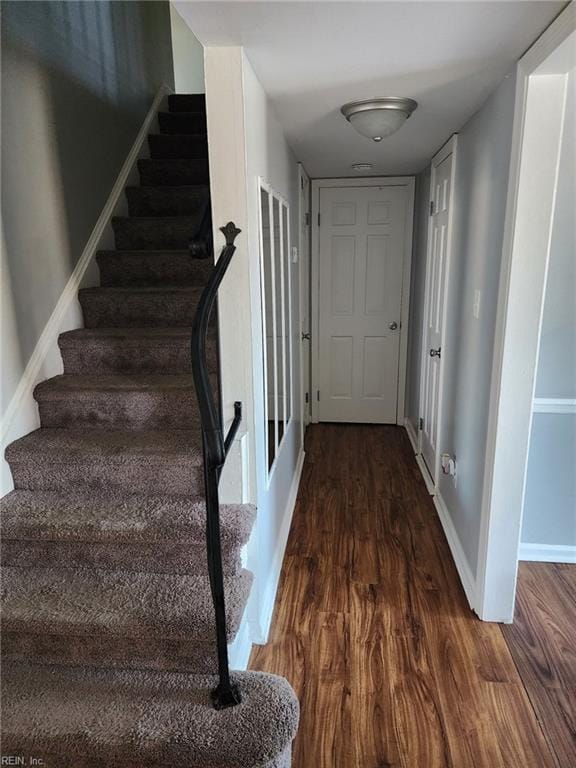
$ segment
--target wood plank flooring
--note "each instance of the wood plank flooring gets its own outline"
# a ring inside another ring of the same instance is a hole
[[[301,703],[301,724],[294,747],[293,768],[553,768],[558,766],[499,626],[480,622],[469,609],[434,508],[418,470],[405,431],[396,427],[322,424],[310,427],[307,433],[307,455],[285,559],[269,644],[254,649],[250,667],[283,675],[292,683]]]
[[[502,630],[535,712],[541,723],[550,748],[560,768],[576,767],[576,565],[525,562],[519,565],[515,618],[513,625],[503,625]]]

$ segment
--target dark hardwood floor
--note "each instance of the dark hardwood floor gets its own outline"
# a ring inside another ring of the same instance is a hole
[[[416,465],[407,436],[401,428],[323,424],[310,427],[307,434],[307,455],[284,564],[269,644],[254,649],[250,667],[284,675],[290,680],[301,702],[301,724],[294,748],[293,768],[547,768],[576,766],[576,757],[562,763],[550,747],[554,726],[541,720],[499,626],[480,622],[468,607],[439,522]],[[564,699],[559,712],[571,705]]]
[[[576,767],[576,565],[540,563],[519,563],[515,618],[513,625],[503,625],[502,630],[537,717],[541,723],[546,738],[560,768]]]

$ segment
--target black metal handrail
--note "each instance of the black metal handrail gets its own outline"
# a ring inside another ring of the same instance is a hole
[[[234,403],[234,418],[228,433],[224,439],[221,420],[215,403],[206,363],[206,341],[210,317],[219,287],[235,251],[234,241],[240,230],[230,221],[226,226],[220,229],[226,238],[226,243],[205,287],[196,310],[191,340],[192,368],[201,421],[204,459],[204,475],[207,517],[206,534],[209,577],[215,616],[219,683],[212,693],[213,704],[217,710],[241,703],[240,691],[230,680],[227,643],[225,603],[221,549],[218,488],[221,471],[230,448],[241,421],[242,407],[240,402]]]

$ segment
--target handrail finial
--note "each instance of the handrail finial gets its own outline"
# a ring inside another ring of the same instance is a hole
[[[237,236],[242,231],[231,221],[224,226],[219,229],[224,234],[226,241],[226,245],[233,245],[234,241]]]

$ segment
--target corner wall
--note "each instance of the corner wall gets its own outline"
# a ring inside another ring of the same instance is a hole
[[[445,345],[443,349],[444,375],[443,423],[439,427],[441,438],[440,451],[455,455],[457,463],[456,483],[450,476],[441,475],[438,489],[465,562],[464,567],[474,581],[477,573],[489,401],[495,327],[514,112],[515,76],[511,73],[496,89],[481,108],[459,131],[456,164],[453,252],[447,295],[448,309]],[[414,421],[421,362],[418,352],[422,343],[422,317],[415,309],[410,324],[411,354],[409,359],[408,386],[410,408],[406,416]],[[415,275],[412,289],[416,299],[423,291],[421,284],[426,260],[426,237],[419,231],[415,251]],[[422,189],[417,199],[416,220],[423,223],[428,216],[428,190]],[[474,293],[477,289],[481,294],[480,315],[477,320],[473,314]]]

